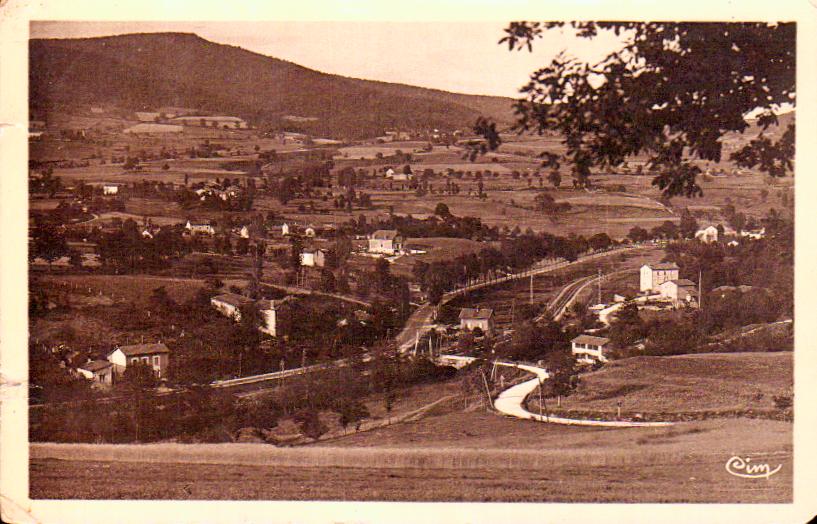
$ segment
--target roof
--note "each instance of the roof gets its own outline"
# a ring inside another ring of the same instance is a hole
[[[79,366],[77,368],[93,372],[96,372],[112,366],[113,364],[106,360],[93,360]]]
[[[371,234],[371,239],[384,240],[392,240],[399,235],[398,230],[378,230]]]
[[[583,334],[578,336],[571,340],[572,343],[587,344],[597,346],[602,346],[606,344],[610,341],[608,338],[603,337],[599,337],[588,335]]]
[[[141,344],[121,346],[118,349],[122,351],[126,356],[147,355],[159,353],[169,353],[170,351],[166,345],[162,343],[155,343],[151,344]]]
[[[232,116],[211,116],[189,115],[175,117],[171,120],[177,121],[198,120],[202,119],[211,121],[232,122],[244,122],[244,120],[238,117]]]
[[[679,287],[695,287],[696,285],[695,283],[687,279],[676,279],[678,280],[673,280],[667,282],[673,283]]]
[[[275,306],[283,301],[268,300],[264,299],[256,301],[234,293],[225,293],[214,297],[210,300],[214,300],[229,304],[237,308],[255,302],[256,305],[259,311],[273,309]]]
[[[493,314],[493,310],[488,308],[481,309],[471,308],[462,308],[459,317],[461,319],[490,319]]]
[[[233,293],[227,293],[215,296],[210,300],[217,301],[231,305],[237,307],[239,307],[248,303],[252,301],[251,300],[241,295]]]
[[[679,266],[673,262],[662,262],[660,263],[647,264],[647,268],[648,267],[653,270],[675,270],[679,269]]]
[[[141,121],[148,122],[154,121],[161,114],[157,112],[135,112],[137,119]]]

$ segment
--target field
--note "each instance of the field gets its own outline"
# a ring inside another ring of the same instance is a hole
[[[713,418],[661,428],[625,428],[607,429],[553,425],[502,417],[473,404],[469,408],[453,403],[417,418],[298,447],[281,448],[266,444],[222,444],[70,445],[43,443],[31,444],[31,496],[35,498],[146,499],[333,500],[591,502],[785,502],[791,500],[793,453],[791,422],[744,418]],[[631,374],[647,377],[663,391],[642,389],[643,401],[676,398],[674,409],[731,407],[730,398],[753,398],[757,390],[772,392],[790,385],[791,353],[787,354],[704,355],[664,358],[661,366],[648,359],[630,359],[609,367],[608,375],[631,373],[615,382],[616,388]],[[779,474],[760,481],[737,478],[725,472],[725,461],[736,455],[783,466]],[[398,411],[412,409],[457,390],[455,379],[441,389],[434,385],[420,386],[399,402]],[[632,394],[606,390],[603,384],[596,390],[611,393],[607,399],[589,399],[581,389],[575,399],[584,398],[588,407]],[[678,389],[696,382],[696,394],[680,394]],[[588,374],[587,384],[601,379]],[[751,388],[746,386],[746,377],[753,377]]]
[[[203,285],[203,280],[148,276],[147,275],[61,275],[59,276],[45,276],[41,277],[44,283],[55,287],[62,286],[70,292],[80,295],[87,295],[90,288],[92,295],[101,295],[112,299],[140,306],[144,306],[147,302],[153,289],[163,286],[174,301],[181,302],[190,300]]]
[[[563,410],[577,409],[604,412],[615,415],[617,403],[621,402],[623,416],[639,413],[688,413],[739,410],[752,410],[758,412],[775,412],[774,396],[789,394],[793,382],[793,354],[789,352],[773,353],[715,353],[661,357],[635,357],[612,362],[598,371],[583,375],[577,393],[562,400]]]
[[[607,501],[630,502],[785,502],[791,500],[791,425],[783,422],[748,420],[693,423],[669,429],[593,430],[547,426],[511,420],[489,414],[473,412],[456,417],[435,417],[310,448],[277,448],[264,444],[115,446],[34,444],[31,448],[31,498],[150,499],[220,499],[478,501],[586,502]],[[724,469],[725,461],[736,452],[783,465],[781,473],[761,482],[731,477]],[[337,447],[342,442],[351,447]]]

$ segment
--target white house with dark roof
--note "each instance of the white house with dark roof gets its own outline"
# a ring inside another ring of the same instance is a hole
[[[104,386],[109,386],[113,384],[114,364],[107,360],[91,360],[77,367],[77,372],[82,376],[92,381],[96,384]]]
[[[325,267],[325,251],[321,249],[311,248],[305,248],[300,255],[300,261],[302,266],[309,267]]]
[[[120,346],[107,355],[107,360],[114,365],[114,371],[118,374],[123,373],[128,365],[133,365],[138,363],[142,363],[150,367],[159,378],[166,376],[169,359],[170,349],[164,344],[160,342],[158,343],[140,344]]]
[[[378,230],[371,234],[368,240],[368,252],[375,253],[392,255],[400,253],[403,249],[403,239],[397,230]]]
[[[669,299],[675,306],[683,304],[689,305],[693,305],[697,303],[697,291],[695,283],[687,279],[676,279],[662,283],[659,287],[659,292],[663,298]]]
[[[185,228],[189,233],[194,234],[202,234],[215,235],[215,229],[209,221],[194,221],[188,220],[186,223]]]
[[[461,329],[470,331],[478,328],[487,335],[493,335],[494,331],[494,325],[493,310],[489,308],[462,308],[459,317]]]
[[[673,262],[667,263],[656,263],[643,265],[640,269],[640,289],[642,292],[657,291],[659,286],[665,282],[672,280],[677,280],[679,277],[679,267]]]
[[[118,195],[120,188],[120,184],[114,183],[106,183],[102,185],[103,195]]]
[[[241,308],[254,302],[254,301],[244,296],[232,293],[225,293],[211,298],[211,304],[221,313],[237,322],[241,322]],[[277,336],[277,319],[276,302],[271,300],[257,300],[255,303],[261,317],[261,323],[259,330],[273,337]]]
[[[592,364],[598,362],[607,362],[608,360],[605,355],[610,339],[603,337],[599,337],[583,334],[571,339],[571,347],[572,353],[576,358],[578,362]]]

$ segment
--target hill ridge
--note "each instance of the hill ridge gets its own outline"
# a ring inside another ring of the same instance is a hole
[[[478,116],[489,116],[501,122],[510,121],[512,113],[511,98],[453,93],[442,90],[325,73],[281,59],[268,56],[236,46],[211,42],[194,33],[133,33],[109,36],[65,39],[31,39],[30,44],[30,109],[37,114],[67,106],[110,103],[128,110],[148,109],[168,105],[190,107],[237,114],[260,126],[280,126],[282,115],[318,117],[318,122],[304,124],[306,131],[341,137],[375,136],[392,127],[411,129],[428,128],[452,129],[470,127]]]

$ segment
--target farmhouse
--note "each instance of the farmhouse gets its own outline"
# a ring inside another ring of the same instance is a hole
[[[743,230],[740,232],[740,236],[746,238],[753,240],[759,240],[765,237],[765,228],[761,228],[754,230]]]
[[[670,300],[676,306],[683,304],[695,304],[697,292],[695,283],[686,279],[669,280],[663,283],[659,287],[659,291],[662,297]]]
[[[377,253],[393,255],[402,251],[403,247],[403,240],[401,235],[395,230],[376,230],[369,238],[368,252],[373,253]]]
[[[463,330],[473,330],[478,328],[487,335],[491,336],[494,332],[493,310],[488,308],[479,309],[475,308],[462,308],[459,316],[460,322],[460,328]]]
[[[325,267],[325,253],[322,249],[306,248],[300,255],[300,261],[302,266],[311,267]]]
[[[204,234],[215,235],[215,228],[208,222],[193,222],[189,219],[186,223],[185,228],[189,233],[194,234]]]
[[[709,243],[713,243],[718,241],[718,231],[717,227],[711,225],[707,227],[699,230],[695,233],[695,238],[701,242],[709,244]]]
[[[640,269],[640,289],[642,292],[651,291],[656,291],[661,284],[670,280],[677,280],[679,277],[679,267],[674,263],[656,263],[654,264],[645,264]]]
[[[114,364],[107,360],[92,360],[94,361],[89,361],[77,367],[77,372],[84,377],[95,382],[95,386],[97,384],[105,386],[109,386],[113,384]]]
[[[120,185],[113,183],[106,183],[102,185],[103,195],[116,195],[119,193]]]
[[[610,341],[608,338],[594,336],[583,334],[571,340],[571,345],[572,353],[580,363],[584,363],[607,362],[607,358],[604,354]]]
[[[248,129],[248,123],[240,118],[232,116],[198,116],[192,115],[190,116],[183,116],[174,118],[170,121],[178,124],[191,126],[212,127],[226,129]]]
[[[150,367],[159,379],[166,376],[169,360],[170,349],[162,342],[151,344],[141,344],[121,346],[117,348],[107,355],[107,360],[114,365],[114,371],[118,374],[123,373],[128,365],[133,365],[138,363],[142,363]]]
[[[156,112],[135,112],[136,119],[141,122],[156,122],[160,118],[160,113]]]
[[[220,312],[224,315],[235,320],[237,322],[241,322],[241,308],[252,303],[252,300],[243,296],[232,293],[225,293],[211,298],[211,304]],[[273,337],[277,336],[276,323],[277,320],[275,302],[268,300],[260,300],[255,303],[261,317],[261,323],[259,330]]]

